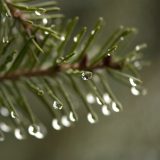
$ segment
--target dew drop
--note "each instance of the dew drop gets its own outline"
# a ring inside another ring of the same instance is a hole
[[[91,113],[89,113],[87,114],[87,118],[89,122],[89,123],[93,124],[97,122],[98,120],[97,116]]]
[[[26,138],[24,134],[20,128],[16,128],[15,127],[14,134],[16,138],[16,139],[21,140],[25,139]]]
[[[47,18],[43,18],[42,21],[45,26],[48,22],[48,19]]]
[[[44,91],[42,89],[38,88],[37,89],[37,93],[39,96],[43,96],[44,95]]]
[[[88,80],[92,79],[93,75],[93,73],[88,71],[83,71],[81,75],[83,80]]]
[[[65,36],[63,34],[60,39],[62,40],[60,41],[65,41]]]
[[[71,122],[69,121],[67,116],[65,115],[63,115],[61,119],[61,121],[62,125],[66,127],[70,127],[71,126]]]
[[[64,106],[60,103],[56,101],[54,101],[53,104],[53,108],[59,110],[61,110],[63,107]]]
[[[3,132],[1,130],[0,133],[0,140],[1,142],[5,140],[5,137]]]
[[[104,98],[105,103],[110,104],[112,100],[108,93],[104,93],[103,96],[103,100]]]
[[[103,115],[108,116],[111,114],[111,113],[107,106],[105,105],[103,105],[101,109],[101,110],[103,114]]]
[[[86,99],[88,103],[92,104],[95,103],[95,96],[94,98],[93,94],[90,93],[86,95]]]
[[[38,131],[39,130],[39,126],[38,126],[34,124],[35,125],[30,125],[28,128],[28,132],[29,134],[34,136]]]
[[[118,106],[115,102],[112,102],[112,105],[111,105],[114,112],[120,112],[120,110]]]
[[[70,112],[69,115],[69,119],[73,122],[74,122],[78,119],[77,118],[73,112]]]
[[[99,105],[102,105],[103,104],[99,98],[97,97],[96,96],[96,100]]]
[[[131,93],[135,96],[136,96],[140,95],[140,91],[135,87],[131,87]]]
[[[73,39],[74,42],[77,43],[78,39],[76,35]]]
[[[44,34],[47,35],[50,33],[46,31],[45,30]]]
[[[41,12],[36,10],[35,13],[37,16],[41,16],[42,15]]]
[[[0,114],[5,117],[8,117],[9,116],[9,112],[7,108],[5,107],[1,107],[0,110]]]
[[[62,128],[60,124],[59,124],[57,119],[53,119],[52,122],[52,127],[56,130],[61,130]]]
[[[13,111],[12,110],[10,114],[13,119],[16,119],[17,117],[16,113]]]
[[[8,36],[6,36],[2,38],[2,42],[5,43],[9,43],[9,41]]]
[[[137,85],[134,79],[130,77],[129,80],[130,84],[134,87],[138,86]]]
[[[91,35],[94,35],[95,34],[95,30],[92,30],[91,33]]]
[[[2,131],[7,133],[11,131],[10,125],[9,127],[6,123],[2,122],[0,122],[0,130],[2,130]]]
[[[120,37],[120,40],[123,41],[124,41],[124,37]]]

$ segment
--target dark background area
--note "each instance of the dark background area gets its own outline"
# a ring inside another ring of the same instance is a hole
[[[160,59],[160,42],[159,38],[160,34],[160,0],[154,0],[95,0],[61,0],[60,3],[63,11],[67,18],[76,16],[80,17],[80,26],[87,26],[91,27],[95,22],[98,17],[103,16],[106,22],[105,30],[109,33],[121,25],[128,26],[135,26],[139,31],[134,43],[146,42],[149,47],[145,50],[146,58],[151,61],[151,66],[145,68],[142,72],[142,76],[145,82],[145,85],[148,90],[147,96],[134,97],[130,95],[128,90],[116,90],[125,107],[123,112],[107,117],[100,117],[99,123],[92,125],[89,124],[86,119],[82,119],[77,123],[75,127],[65,129],[59,132],[52,130],[44,140],[38,140],[31,137],[24,141],[18,141],[11,136],[6,139],[7,140],[0,144],[0,160],[46,160],[92,160],[121,160],[119,159],[128,160],[160,160],[160,127],[159,123],[160,119]]]

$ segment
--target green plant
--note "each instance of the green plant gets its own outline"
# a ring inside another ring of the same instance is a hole
[[[0,46],[0,119],[0,141],[4,140],[4,132],[13,132],[16,138],[20,140],[26,137],[28,133],[38,138],[43,138],[46,132],[45,126],[41,122],[33,111],[27,95],[34,94],[34,98],[39,100],[48,111],[53,119],[52,124],[53,128],[57,130],[62,129],[62,126],[67,127],[78,120],[75,98],[87,110],[87,118],[90,123],[97,123],[98,117],[94,110],[95,103],[100,106],[103,114],[108,116],[112,112],[120,112],[123,108],[121,104],[112,91],[108,81],[109,76],[113,77],[131,88],[132,94],[137,95],[146,93],[139,75],[138,70],[143,65],[142,61],[143,55],[140,51],[147,46],[145,44],[139,45],[126,54],[120,54],[120,49],[125,40],[135,33],[137,29],[120,26],[102,45],[96,46],[93,42],[98,39],[98,35],[104,24],[103,18],[99,18],[91,32],[87,32],[87,27],[83,27],[77,32],[74,31],[78,22],[78,17],[66,21],[62,20],[64,16],[59,12],[60,9],[55,1],[40,2],[32,0],[0,0],[0,35],[1,39]]]

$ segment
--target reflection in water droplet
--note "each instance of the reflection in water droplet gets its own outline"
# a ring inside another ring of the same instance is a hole
[[[93,75],[93,73],[88,71],[83,71],[81,75],[83,80],[88,80],[92,79]]]
[[[24,134],[20,128],[16,128],[15,127],[14,134],[16,138],[16,139],[21,140],[25,139],[26,138]]]
[[[92,124],[96,123],[98,120],[96,116],[91,113],[88,113],[87,116],[88,121]]]
[[[95,97],[90,93],[86,95],[86,98],[87,102],[91,104],[95,103]]]
[[[4,132],[10,132],[11,130],[10,126],[9,126],[5,123],[4,122],[0,122],[0,130],[2,130]]]
[[[101,110],[103,114],[103,115],[108,116],[111,114],[111,113],[107,106],[105,105],[103,105],[101,109]]]
[[[70,112],[69,115],[69,119],[73,122],[77,121],[76,120],[76,118],[73,112]]]
[[[96,96],[96,100],[99,105],[102,105],[103,104],[99,98],[97,97]]]
[[[103,96],[103,100],[104,98],[105,103],[110,104],[112,100],[108,93],[104,93]]]
[[[76,43],[78,40],[79,39],[75,36],[73,39],[74,42]]]
[[[1,142],[5,140],[5,138],[4,134],[0,129],[0,140]]]
[[[52,127],[56,130],[61,130],[61,128],[62,128],[60,124],[59,124],[57,119],[53,119],[52,122]]]
[[[63,34],[60,39],[62,40],[60,41],[65,41],[65,36]]]
[[[129,80],[130,84],[135,87],[137,86],[137,85],[134,79],[130,77]]]
[[[61,110],[63,107],[64,106],[60,103],[56,101],[54,101],[53,104],[53,108],[56,109]]]
[[[69,121],[67,116],[65,115],[63,115],[61,119],[61,121],[62,125],[66,127],[70,127],[71,126],[71,122]]]
[[[0,114],[5,117],[8,117],[9,116],[9,112],[7,108],[5,107],[1,107],[0,110]]]
[[[135,87],[131,87],[131,93],[136,96],[140,95],[140,91]]]
[[[43,18],[42,21],[45,26],[48,22],[48,19],[47,18]]]
[[[115,102],[112,102],[112,108],[114,112],[120,112],[120,110]]]

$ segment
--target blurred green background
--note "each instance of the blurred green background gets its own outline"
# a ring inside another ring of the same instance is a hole
[[[134,97],[129,94],[129,90],[125,89],[123,90],[118,89],[117,92],[125,107],[123,112],[107,117],[100,117],[99,123],[92,125],[89,124],[86,119],[82,119],[77,123],[75,127],[65,129],[59,132],[51,130],[48,135],[44,140],[38,140],[31,137],[24,141],[18,141],[11,136],[7,137],[6,141],[0,144],[0,160],[60,160],[120,160],[160,160],[160,94],[160,42],[159,38],[160,34],[160,0],[84,0],[59,0],[61,8],[62,6],[63,11],[67,18],[76,16],[80,16],[80,26],[92,26],[98,17],[103,16],[106,22],[105,30],[109,33],[121,25],[138,27],[139,32],[134,43],[146,42],[148,44],[148,48],[145,52],[146,56],[152,63],[150,67],[146,67],[142,72],[142,76],[145,82],[145,85],[148,89],[148,95],[144,97]]]

